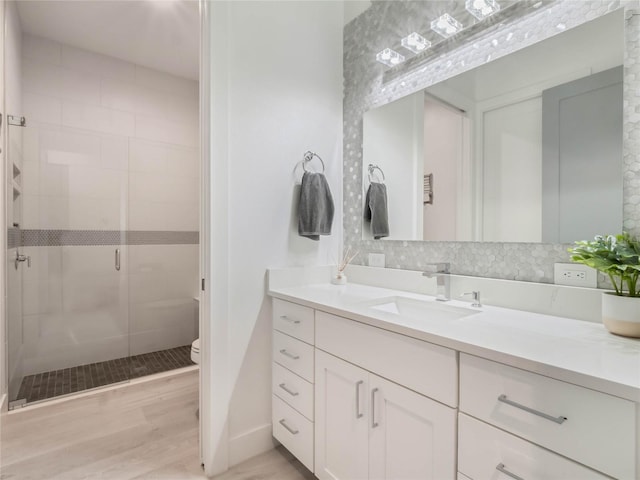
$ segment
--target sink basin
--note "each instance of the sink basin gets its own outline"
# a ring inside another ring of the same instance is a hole
[[[366,302],[367,308],[377,311],[385,312],[402,317],[418,320],[433,320],[442,321],[455,320],[479,313],[479,311],[469,308],[455,306],[433,300],[429,301],[400,296],[393,296]]]

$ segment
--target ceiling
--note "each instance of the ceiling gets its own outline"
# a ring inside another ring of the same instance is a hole
[[[17,5],[23,32],[51,39],[56,41],[107,55],[186,78],[197,80],[199,73],[199,16],[198,1],[192,0],[18,0]]]

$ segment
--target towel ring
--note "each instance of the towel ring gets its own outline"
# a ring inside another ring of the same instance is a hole
[[[369,164],[368,167],[368,175],[369,181],[371,184],[373,180],[372,177],[373,175],[375,170],[377,170],[381,173],[383,182],[386,181],[385,175],[382,169],[378,166],[374,164]]]
[[[314,157],[318,158],[322,165],[322,173],[326,172],[325,171],[325,165],[321,157],[317,154],[313,152],[309,151],[308,151],[304,154],[303,163],[303,169],[306,173],[311,171],[306,168],[307,163],[308,163],[313,160]]]

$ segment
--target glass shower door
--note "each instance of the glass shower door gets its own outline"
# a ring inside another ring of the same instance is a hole
[[[21,137],[15,152],[20,151],[21,209],[17,222],[19,228],[17,252],[31,260],[8,266],[22,279],[9,280],[10,284],[21,285],[21,315],[16,315],[12,331],[16,338],[21,331],[21,342],[12,341],[15,353],[9,362],[13,375],[10,387],[11,400],[29,403],[129,379],[128,253],[126,243],[128,178],[128,141],[126,136],[118,136],[52,123],[36,118],[27,118],[25,127],[9,127],[9,134]]]

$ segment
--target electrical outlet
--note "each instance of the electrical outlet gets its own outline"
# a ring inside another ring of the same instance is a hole
[[[372,267],[377,267],[384,268],[385,266],[385,255],[383,254],[369,253],[368,256],[368,265]]]
[[[595,270],[584,265],[575,264],[554,263],[554,283],[562,285],[596,288],[597,284],[597,274]]]

